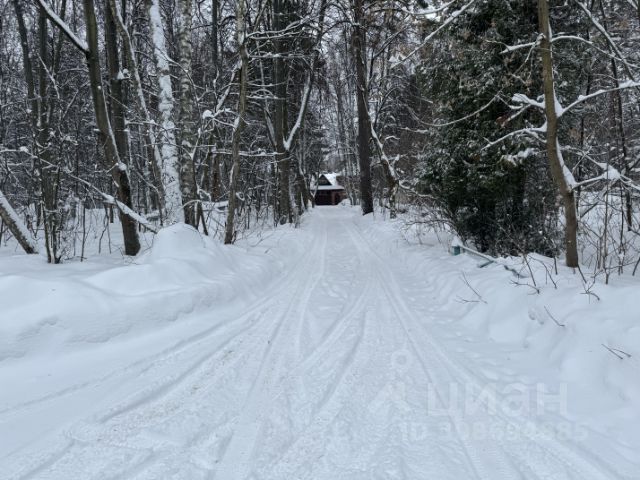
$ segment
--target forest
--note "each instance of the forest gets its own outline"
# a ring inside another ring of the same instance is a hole
[[[229,244],[249,229],[297,222],[314,203],[314,185],[321,172],[340,172],[351,203],[359,205],[365,215],[378,208],[391,219],[402,213],[407,222],[431,225],[455,232],[465,244],[494,257],[535,253],[561,258],[572,268],[582,263],[603,276],[635,270],[640,260],[638,201],[640,86],[640,10],[636,0],[469,0],[465,1],[339,0],[1,0],[0,5],[0,236],[13,236],[28,253],[44,249],[50,264],[81,256],[88,214],[121,221],[125,255],[136,255],[140,249],[140,234],[182,221]]]
[[[0,0],[0,478],[8,480],[158,480],[640,480],[640,0]]]

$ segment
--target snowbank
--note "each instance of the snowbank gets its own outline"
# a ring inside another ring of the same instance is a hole
[[[288,228],[280,228],[257,247],[248,250],[240,246],[224,246],[183,224],[162,229],[154,239],[152,247],[127,265],[90,262],[77,262],[57,266],[47,265],[41,257],[20,255],[0,257],[0,303],[2,310],[0,321],[0,361],[28,355],[52,354],[57,351],[88,347],[157,329],[180,319],[184,314],[200,310],[215,303],[238,301],[246,304],[255,299],[254,290],[275,280],[303,251],[305,235]]]
[[[423,296],[414,304],[417,309],[427,295],[431,300],[431,307],[425,313],[425,328],[441,341],[458,364],[498,391],[506,391],[514,386],[527,388],[533,396],[540,387],[552,393],[562,404],[558,408],[544,408],[529,415],[537,423],[567,430],[563,434],[613,463],[630,478],[637,478],[637,470],[640,465],[640,378],[640,278],[628,275],[611,277],[609,285],[604,285],[604,278],[591,279],[586,273],[586,284],[580,274],[559,264],[557,275],[553,259],[531,255],[527,264],[520,258],[501,259],[492,264],[468,254],[453,256],[446,250],[452,239],[449,233],[418,232],[415,225],[407,229],[401,218],[395,223],[369,216],[356,220],[368,238],[375,238],[381,253],[394,258],[399,272],[411,272],[413,283]],[[507,270],[505,266],[516,271],[519,275]]]

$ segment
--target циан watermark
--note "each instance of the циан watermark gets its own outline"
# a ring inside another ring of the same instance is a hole
[[[584,426],[565,420],[568,412],[569,392],[567,383],[561,383],[553,387],[543,383],[527,384],[520,382],[499,383],[459,382],[455,381],[435,383],[432,378],[427,381],[425,389],[417,395],[413,381],[410,400],[406,374],[414,362],[411,352],[403,349],[395,352],[390,357],[391,371],[389,379],[369,404],[369,413],[374,416],[386,415],[392,410],[401,418],[417,418],[425,421],[411,420],[401,421],[399,426],[403,437],[407,440],[417,442],[428,438],[453,436],[477,440],[499,440],[512,441],[525,438],[550,437],[561,439],[583,440],[589,431]]]

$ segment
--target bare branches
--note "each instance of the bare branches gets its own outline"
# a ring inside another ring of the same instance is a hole
[[[88,55],[89,53],[89,47],[87,43],[76,35],[71,29],[56,13],[48,4],[46,0],[37,0],[40,6],[44,11],[49,19],[56,25],[71,42],[74,46],[80,50],[83,54]]]
[[[464,272],[461,272],[462,277],[465,284],[475,295],[476,296],[476,300],[467,300],[461,299],[462,301],[467,302],[480,302],[486,304],[488,304],[487,303],[476,289],[471,285],[466,276]]]
[[[11,233],[23,249],[28,254],[34,254],[38,253],[38,246],[31,234],[24,224],[3,193],[0,190],[0,216],[9,229]]]
[[[573,109],[578,105],[582,103],[597,97],[610,93],[627,89],[640,87],[640,82],[633,81],[625,82],[618,86],[610,89],[601,89],[595,92],[591,93],[587,95],[581,95],[572,103],[563,109],[561,115]]]
[[[448,27],[454,22],[463,14],[475,4],[477,0],[468,0],[462,7],[456,10],[434,30],[421,41],[420,45],[416,47],[407,54],[402,57],[396,64],[397,65],[405,62],[412,57],[427,45],[435,36]],[[454,3],[454,1],[446,5],[448,7]]]
[[[618,359],[623,360],[626,358],[630,358],[633,356],[632,355],[622,350],[616,348],[610,347],[603,343],[602,346],[611,353],[618,358]]]
[[[544,309],[548,315],[554,322],[554,323],[560,327],[566,327],[566,324],[562,323],[559,322],[551,313],[547,307],[548,306],[544,306]]]
[[[634,80],[634,76],[631,69],[632,68],[609,33],[604,27],[592,14],[588,7],[582,2],[577,0],[575,2],[586,15],[594,26],[602,35],[605,39],[608,45],[615,54],[617,58],[623,65],[627,74],[631,80]]]

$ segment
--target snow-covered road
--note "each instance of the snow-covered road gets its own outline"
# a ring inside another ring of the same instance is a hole
[[[236,310],[220,305],[209,308],[210,327],[188,335],[184,327],[166,330],[130,344],[121,343],[117,362],[91,370],[97,372],[59,391],[0,407],[0,429],[21,439],[0,450],[0,478],[83,479],[302,479],[325,480],[348,479],[570,479],[583,480],[616,478],[605,466],[579,449],[569,435],[560,438],[524,416],[514,415],[512,407],[460,362],[431,332],[432,319],[448,314],[446,305],[436,302],[438,279],[409,270],[359,226],[351,209],[317,208],[304,227],[314,235],[310,249],[284,277],[266,286],[257,300]],[[100,358],[78,356],[67,360],[69,375],[83,362],[100,362]]]

